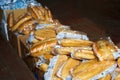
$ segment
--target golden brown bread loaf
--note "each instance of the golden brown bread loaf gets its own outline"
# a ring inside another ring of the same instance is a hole
[[[61,39],[59,42],[60,45],[66,47],[77,47],[88,46],[92,46],[93,44],[93,42],[91,41],[78,39]]]
[[[11,28],[14,24],[14,13],[12,12],[8,14],[7,21],[8,27]]]
[[[35,19],[40,19],[40,17],[37,10],[36,6],[34,6],[31,4],[29,9],[29,13],[30,12],[32,17]]]
[[[59,45],[57,45],[54,47],[53,54],[58,54],[62,55],[60,54],[69,55],[74,52],[80,49],[84,50],[88,50],[86,51],[91,50],[92,50],[92,47],[63,47]]]
[[[65,55],[69,55],[73,52],[77,50],[77,47],[62,47],[58,48],[54,48],[53,53],[55,54],[57,54],[62,55],[60,54]]]
[[[36,21],[32,19],[27,21],[26,21],[17,28],[19,29],[17,29],[19,33],[22,33],[22,31],[29,27],[31,27]],[[27,31],[27,30],[26,29],[26,31]]]
[[[36,30],[34,33],[34,37],[39,40],[43,40],[51,38],[55,38],[56,36],[56,34],[54,30],[50,29],[38,29],[40,30]]]
[[[74,69],[72,73],[73,79],[71,80],[88,80],[94,78],[95,80],[100,78],[99,77],[98,75],[98,77],[94,77],[97,75],[102,74],[104,74],[101,76],[100,77],[106,76],[105,75],[106,74],[107,75],[109,73],[109,69],[112,69],[110,68],[114,66],[113,65],[117,64],[116,63],[115,61],[99,61],[95,62],[97,61],[93,61],[91,62],[90,60],[89,62],[85,62],[80,64],[80,65],[75,68]],[[106,70],[108,70],[108,71],[105,71],[108,73],[105,73],[103,72]],[[112,72],[114,69],[112,70],[110,71]],[[115,68],[115,65],[114,67]]]
[[[44,21],[45,20],[45,16],[44,9],[42,6],[37,6],[35,7],[37,11],[37,12],[40,17],[40,20]]]
[[[100,40],[96,42],[93,44],[93,49],[96,55],[99,59],[100,61],[107,60],[114,60],[113,52],[117,51],[116,50],[113,44],[112,45],[109,41],[105,40]]]
[[[60,68],[57,73],[57,76],[61,78],[63,79],[61,80],[66,80],[69,75],[70,77],[70,74],[71,76],[70,71],[78,65],[80,64],[80,61],[78,60],[74,60],[76,59],[69,58]]]
[[[45,21],[52,22],[53,20],[52,19],[52,15],[50,11],[46,6],[45,8]]]
[[[78,50],[72,53],[71,56],[72,58],[81,60],[84,59],[96,59],[96,56],[95,56],[93,51],[91,50],[84,50],[80,49],[82,50]]]
[[[42,55],[42,54],[51,52],[51,50],[57,43],[57,39],[55,38],[50,38],[50,39],[42,41],[40,41],[40,42],[35,44],[31,47],[30,52],[32,56],[38,56]],[[47,51],[48,52],[46,52],[46,51]]]
[[[53,47],[47,47],[45,48],[44,48],[37,52],[29,54],[32,56],[35,57],[43,56],[41,55],[45,54],[51,54],[51,52],[53,49]]]
[[[75,75],[81,71],[85,71],[83,70],[87,69],[91,68],[89,67],[95,64],[96,62],[97,64],[97,60],[89,60],[89,61],[81,63],[81,64],[76,67],[75,67],[73,71],[71,71],[73,75]]]
[[[10,29],[13,31],[14,31],[22,24],[26,21],[32,19],[32,17],[33,16],[27,15],[25,16],[19,20],[18,19],[18,23],[17,21],[16,24]]]

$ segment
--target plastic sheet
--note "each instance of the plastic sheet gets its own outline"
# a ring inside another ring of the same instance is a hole
[[[8,10],[21,9],[25,8],[30,4],[39,5],[40,6],[42,4],[35,2],[37,1],[31,0],[4,0],[0,1],[0,7],[4,10]]]

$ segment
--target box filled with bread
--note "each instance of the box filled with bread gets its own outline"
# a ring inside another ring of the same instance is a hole
[[[26,13],[27,9],[25,8],[26,9],[21,9],[11,10],[7,10],[5,13],[7,14],[5,15],[7,20],[6,19],[7,23],[7,29],[9,40],[9,42],[16,51],[20,57],[20,42],[19,41],[22,36],[23,35],[20,35],[17,33],[12,32],[10,29],[15,23],[15,21],[17,21],[21,16],[22,15]]]

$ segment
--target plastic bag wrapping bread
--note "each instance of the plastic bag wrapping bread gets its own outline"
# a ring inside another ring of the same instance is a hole
[[[65,29],[63,30],[56,34],[58,35],[56,36],[58,40],[59,39],[69,38],[72,39],[76,39],[89,40],[89,38],[88,38],[86,33],[78,31],[71,30],[67,30]]]
[[[108,39],[103,39],[96,41],[93,45],[93,49],[96,55],[99,59],[100,61],[107,60],[113,60],[118,58],[119,56],[120,58],[120,51],[117,47],[117,45],[116,47],[110,38],[106,38]]]
[[[40,41],[38,40],[34,37],[34,32],[31,32],[27,40],[26,39],[26,43],[27,43],[31,44],[36,43]]]
[[[56,27],[55,24],[40,24],[36,26],[36,30],[44,28],[49,28],[54,29]]]
[[[54,56],[51,60],[48,66],[48,68],[45,74],[44,75],[44,80],[61,80],[61,78],[57,77],[57,73],[62,64],[64,64],[64,62],[68,60],[68,56],[64,55],[56,55],[58,56]]]
[[[11,10],[20,9],[27,8],[29,4],[38,5],[38,6],[42,5],[35,0],[1,0],[0,3],[0,5],[1,9],[6,10]]]
[[[75,68],[74,69],[71,73],[73,78],[72,80],[95,80],[103,77],[107,75],[108,74],[109,74],[114,71],[117,66],[116,62],[114,61],[98,61],[92,60],[90,61],[81,63],[80,65]]]
[[[77,59],[81,60],[84,59],[96,59],[96,57],[93,51],[91,50],[86,50],[80,49],[76,51],[71,53],[71,57]]]
[[[57,34],[62,31],[66,30],[70,30],[71,29],[70,26],[66,25],[59,24],[57,28],[56,27],[56,32]]]
[[[91,46],[93,45],[93,42],[88,40],[76,39],[60,39],[62,40],[58,40],[58,44],[59,44],[64,47],[78,47]]]
[[[60,67],[60,68],[57,73],[57,76],[61,78],[63,80],[65,80],[71,76],[70,71],[75,67],[80,64],[80,61],[70,58]],[[71,64],[72,62],[72,66]]]
[[[51,39],[44,40],[37,43],[33,45],[30,49],[30,55],[35,57],[36,55],[36,57],[46,53],[49,54],[50,54],[53,48],[57,43],[57,39],[55,38],[49,38]]]

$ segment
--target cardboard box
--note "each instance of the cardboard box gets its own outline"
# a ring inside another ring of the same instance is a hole
[[[26,39],[27,39],[29,35],[20,35],[16,33],[10,32],[12,31],[8,31],[9,37],[9,42],[16,52],[18,53],[19,57],[20,57],[24,56],[21,54],[25,51],[23,50],[28,50],[25,45],[26,41]],[[22,41],[22,42],[21,43],[21,41]],[[21,48],[22,48],[22,49],[21,50]]]
[[[28,55],[26,54],[29,54],[29,48],[27,47],[26,40],[28,39],[29,35],[30,34],[26,35],[25,35],[19,38],[20,40],[19,39],[20,43],[20,50],[19,54],[20,54],[22,58],[24,58]]]
[[[26,7],[25,9],[21,9],[11,10],[2,10],[0,7],[0,26],[1,24],[0,28],[2,33],[7,41],[9,41],[9,37],[8,33],[9,35],[8,31],[7,22],[7,18],[9,13],[12,12],[14,13],[14,18],[15,20],[21,15],[25,14],[27,11]]]

